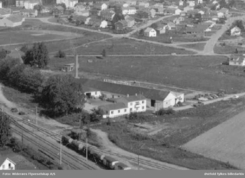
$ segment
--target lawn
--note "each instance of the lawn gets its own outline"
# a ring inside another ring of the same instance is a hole
[[[221,46],[216,44],[214,48],[214,52],[218,54],[232,54],[236,53],[236,51],[237,47],[235,46],[231,46],[225,45],[227,46]]]
[[[76,50],[78,54],[89,55],[100,55],[103,49],[105,49],[108,55],[128,55],[133,54],[142,55],[147,54],[145,55],[165,54],[169,54],[173,53],[180,54],[193,54],[192,52],[184,50],[185,49],[179,49],[170,47],[166,47],[159,45],[152,44],[139,42],[134,40],[126,39],[114,39],[112,40],[107,40],[102,42],[94,43],[87,45],[84,47],[77,48]],[[72,53],[72,51],[67,51],[67,54]]]
[[[179,46],[188,48],[195,49],[201,51],[203,51],[206,44],[207,43],[195,43],[191,44],[187,44],[179,45]]]
[[[145,120],[134,121],[133,123],[143,123],[141,122],[152,123],[157,122],[157,125],[163,124],[167,127],[163,131],[153,136],[149,136],[137,133],[129,127],[132,121],[117,123],[111,123],[111,125],[103,124],[95,127],[100,129],[108,133],[110,140],[120,147],[126,150],[162,161],[194,169],[202,170],[221,169],[235,169],[233,166],[195,154],[181,149],[180,146],[199,135],[224,122],[234,115],[244,110],[245,100],[241,98],[237,100],[223,101],[205,106],[178,112],[172,115],[168,115],[156,117],[147,116]],[[137,149],[142,142],[146,143],[142,149]]]
[[[220,67],[223,62],[227,61],[227,57],[217,56],[166,56],[164,57],[109,57],[102,59],[97,59],[94,57],[84,57],[80,58],[80,71],[89,73],[106,75],[112,78],[116,77],[121,79],[147,81],[152,83],[156,83],[188,89],[194,89],[204,91],[211,91],[216,92],[221,89],[225,90],[228,93],[232,93],[244,91],[245,86],[244,77],[239,77],[224,73]],[[50,68],[57,69],[64,64],[74,62],[74,59],[52,59],[50,63]]]

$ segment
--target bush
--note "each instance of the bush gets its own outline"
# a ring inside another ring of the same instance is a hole
[[[60,50],[59,50],[55,56],[56,57],[61,58],[65,58],[66,56],[65,52]]]
[[[163,116],[164,115],[168,115],[173,114],[176,112],[171,108],[169,109],[161,109],[156,112],[156,115]]]

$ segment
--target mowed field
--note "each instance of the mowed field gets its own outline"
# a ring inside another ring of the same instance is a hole
[[[223,123],[217,126],[205,133],[197,137],[181,147],[187,150],[207,157],[225,162],[228,162],[233,165],[244,170],[245,168],[245,121],[244,116],[245,118],[245,112],[243,112]]]
[[[221,89],[225,90],[228,93],[232,93],[245,91],[245,78],[224,73],[220,67],[221,63],[227,60],[227,57],[211,56],[173,56],[153,57],[144,57],[107,57],[103,59],[98,59],[94,57],[80,57],[80,71],[89,73],[106,75],[111,78],[116,77],[121,79],[147,81],[152,83],[156,83],[188,89],[194,89],[202,91],[214,91],[216,92]],[[51,69],[59,69],[63,64],[73,63],[75,59],[72,58],[68,59],[52,59],[50,63]]]
[[[187,51],[183,49],[179,49],[170,47],[146,43],[139,42],[134,40],[124,39],[115,39],[111,40],[112,39],[101,42],[95,43],[94,43],[84,46],[81,47],[76,49],[77,54],[90,55],[100,55],[103,49],[105,49],[108,55],[112,54],[115,55],[128,55],[132,54],[143,55],[148,55],[165,54],[169,54],[173,53],[180,54],[194,54],[193,52]],[[73,54],[73,51],[69,50],[68,49],[67,54]]]

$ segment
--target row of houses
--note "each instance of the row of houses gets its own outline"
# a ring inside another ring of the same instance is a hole
[[[132,112],[144,112],[149,108],[156,111],[163,108],[167,108],[175,106],[176,104],[184,102],[184,94],[170,91],[166,91],[151,89],[144,88],[133,86],[119,84],[101,81],[84,79],[78,79],[83,84],[84,92],[87,97],[92,97],[97,98],[103,95],[107,98],[114,100],[114,103],[113,103],[99,107],[105,112],[104,117],[116,117],[122,115],[128,114]]]

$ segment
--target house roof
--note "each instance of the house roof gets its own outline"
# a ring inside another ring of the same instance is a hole
[[[202,23],[200,24],[194,25],[193,27],[189,27],[189,25],[186,29],[186,31],[189,32],[196,33],[203,32],[208,28],[210,28],[208,27],[212,24],[208,23]]]
[[[23,19],[23,17],[19,15],[10,15],[10,16],[5,19],[7,19],[13,22],[21,22]]]
[[[115,99],[116,102],[119,103],[123,103],[127,104],[128,102],[137,101],[145,100],[146,99],[143,95],[139,95],[135,96],[137,95],[131,95],[133,96],[124,97],[120,97]]]
[[[116,23],[116,24],[120,24],[119,23],[123,25],[125,27],[126,27],[128,23],[127,22],[126,20],[121,20],[117,22]]]
[[[119,84],[117,84],[106,82],[95,80],[82,79],[78,79],[83,85],[84,86],[96,89],[96,90],[101,91],[107,92],[124,95],[136,95],[136,94],[145,96],[146,98],[154,100],[164,100],[169,93],[171,91],[166,91],[151,89],[138,87],[134,86],[130,86]]]
[[[4,8],[0,8],[0,15],[4,15],[11,14],[11,9]]]
[[[106,105],[105,105],[98,107],[104,111],[109,111],[113,110],[124,109],[125,108],[126,110],[127,106],[124,104],[126,103],[114,103]]]
[[[145,29],[144,32],[149,32],[153,30],[156,31],[152,28],[149,27]]]
[[[4,156],[0,155],[0,166],[4,163],[6,159],[7,159],[12,163],[15,165],[17,164],[6,156]]]

